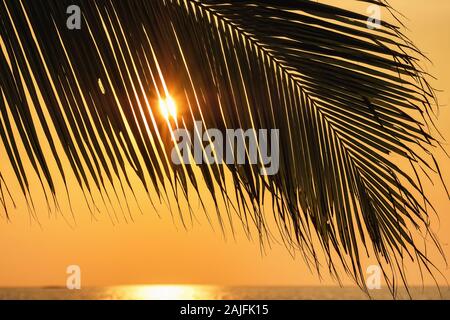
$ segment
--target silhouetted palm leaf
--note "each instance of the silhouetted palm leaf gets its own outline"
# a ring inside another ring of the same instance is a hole
[[[274,213],[286,244],[300,248],[310,262],[317,264],[317,245],[327,254],[329,272],[336,273],[334,263],[338,260],[359,285],[364,286],[361,256],[367,248],[374,251],[382,265],[403,276],[402,261],[407,254],[428,269],[432,265],[416,246],[412,231],[428,233],[427,201],[418,179],[394,164],[392,154],[411,161],[412,168],[437,168],[430,151],[437,143],[428,132],[429,113],[434,95],[417,63],[420,53],[397,27],[383,22],[380,29],[368,29],[365,16],[314,1],[298,0],[287,1],[133,0],[47,0],[43,1],[3,0],[0,4],[0,33],[3,44],[0,59],[0,133],[3,144],[25,197],[31,201],[28,177],[18,146],[22,145],[36,173],[55,199],[54,175],[67,176],[54,143],[60,140],[80,186],[89,194],[97,189],[107,196],[106,185],[118,179],[133,190],[126,167],[130,165],[147,190],[152,186],[160,196],[181,187],[186,198],[191,185],[199,192],[198,179],[203,178],[217,204],[220,196],[228,202],[232,192],[238,196],[238,204],[227,203],[231,212],[235,206],[244,225],[249,217],[263,235],[266,229],[262,206],[267,191],[272,195]],[[161,118],[157,110],[159,98],[171,93],[181,106],[177,125],[191,129],[195,120],[202,119],[206,128],[280,128],[280,173],[274,176],[260,177],[258,166],[199,166],[200,176],[189,166],[175,166],[169,160],[173,143],[170,137],[170,123]],[[78,4],[83,11],[83,26],[79,32],[66,29],[67,6]],[[36,126],[41,126],[53,154],[44,154]],[[227,169],[232,173],[235,191],[224,188]],[[48,161],[57,161],[59,172],[48,170]],[[21,140],[14,139],[14,127],[19,132]],[[381,0],[367,1],[385,6]]]

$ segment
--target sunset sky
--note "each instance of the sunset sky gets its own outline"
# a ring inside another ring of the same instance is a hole
[[[131,284],[167,284],[270,285],[336,285],[324,271],[322,281],[308,270],[300,256],[293,258],[282,244],[274,243],[263,252],[256,236],[250,242],[235,220],[236,234],[234,239],[229,229],[222,235],[212,204],[207,204],[211,207],[212,228],[208,223],[196,199],[191,205],[198,210],[196,220],[185,229],[177,216],[172,217],[166,204],[156,204],[157,213],[152,207],[143,189],[137,188],[137,197],[144,214],[130,201],[134,221],[119,217],[120,222],[113,225],[105,209],[92,220],[75,180],[70,185],[72,205],[77,223],[73,225],[68,204],[62,196],[59,200],[67,221],[59,215],[49,214],[36,178],[32,192],[35,196],[36,211],[40,225],[30,217],[26,204],[20,197],[18,186],[11,184],[11,192],[16,195],[17,210],[10,210],[10,221],[0,212],[0,286],[36,286],[55,285],[64,286],[66,282],[66,268],[70,265],[80,265],[82,273],[82,286]],[[450,140],[450,0],[390,0],[391,4],[408,18],[403,20],[409,29],[405,33],[429,57],[433,64],[424,61],[423,66],[438,79],[432,82],[435,88],[442,91],[438,95],[441,106],[439,119],[436,123],[444,136]],[[440,181],[435,178],[435,186],[424,184],[440,218],[432,217],[432,225],[448,257],[450,257],[450,204]],[[436,156],[440,163],[445,182],[450,186],[450,162],[443,152],[436,150]],[[434,251],[429,256],[450,280],[450,270]],[[7,180],[15,180],[5,156],[0,167]],[[411,271],[411,284],[420,284],[420,277]],[[343,1],[330,1],[341,6]],[[449,152],[448,143],[444,143],[444,147]],[[344,275],[344,283],[351,284]],[[357,1],[345,1],[352,5]],[[428,284],[432,283],[431,279],[426,279]]]

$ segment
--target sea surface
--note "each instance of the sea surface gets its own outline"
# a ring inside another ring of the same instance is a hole
[[[186,285],[137,285],[135,286],[123,286],[88,288],[83,288],[79,290],[70,290],[63,288],[0,288],[0,300],[128,300],[357,300],[370,299],[367,295],[357,288],[347,287],[342,288],[338,287],[229,287]],[[450,288],[441,286],[440,293],[437,287],[409,288],[413,299],[423,300],[440,299],[450,300]],[[385,289],[371,291],[371,298],[377,300],[391,300],[392,296],[387,288]],[[400,290],[398,299],[410,299],[404,290]]]

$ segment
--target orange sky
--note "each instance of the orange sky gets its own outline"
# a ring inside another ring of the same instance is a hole
[[[97,221],[92,221],[76,185],[72,183],[72,197],[74,212],[77,218],[77,227],[71,227],[59,216],[48,216],[45,206],[37,205],[40,225],[30,219],[24,202],[19,202],[17,210],[11,210],[11,222],[0,216],[0,286],[66,285],[66,267],[74,263],[82,268],[82,286],[125,284],[158,283],[194,283],[236,285],[320,285],[318,278],[310,273],[300,257],[294,260],[283,246],[275,244],[262,256],[258,240],[248,241],[238,227],[235,241],[231,236],[225,242],[222,233],[213,230],[199,210],[198,221],[185,232],[178,218],[173,222],[169,212],[164,205],[157,205],[160,219],[151,207],[142,190],[137,195],[146,214],[140,216],[136,207],[132,207],[135,222],[131,223],[122,222],[113,226],[106,212],[97,216]],[[450,79],[450,64],[448,60],[450,49],[450,0],[392,0],[391,4],[410,19],[406,22],[410,30],[407,34],[427,54],[434,64],[426,64],[427,70],[439,79],[432,84],[443,91],[439,96],[442,107],[438,124],[444,136],[450,139]],[[434,187],[428,186],[428,192],[440,216],[440,222],[434,219],[435,229],[446,253],[450,256],[450,230],[449,201],[439,183]],[[450,186],[450,161],[441,153],[437,153],[446,182]],[[436,263],[450,280],[450,271],[439,258]],[[5,158],[0,168],[7,177],[12,177]],[[335,284],[325,275],[321,285]],[[43,196],[36,192],[36,205],[41,203]],[[419,277],[411,275],[411,283],[419,283]],[[68,213],[68,206],[61,201],[64,211]],[[334,0],[338,6],[342,1]]]

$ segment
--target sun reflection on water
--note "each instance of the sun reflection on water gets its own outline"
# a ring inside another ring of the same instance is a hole
[[[197,300],[195,299],[207,300],[214,299],[214,287],[208,286],[184,285],[142,285],[140,286],[125,286],[121,287],[122,294],[127,296],[130,300]]]

